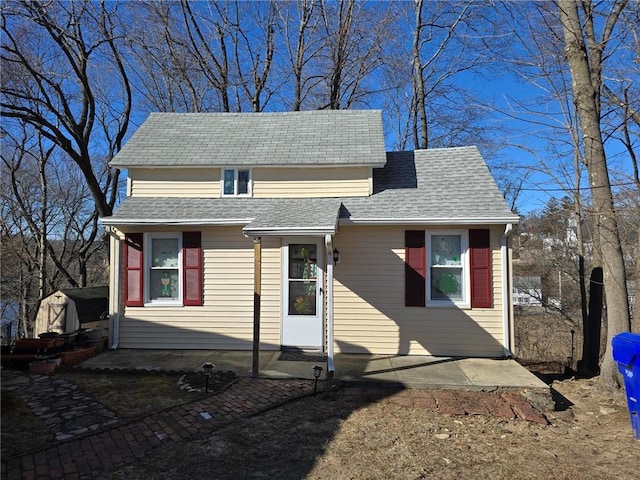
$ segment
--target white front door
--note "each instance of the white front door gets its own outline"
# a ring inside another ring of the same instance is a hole
[[[282,345],[296,347],[323,348],[323,257],[322,242],[315,239],[292,239],[283,243],[283,257],[282,279],[283,283],[282,314]]]

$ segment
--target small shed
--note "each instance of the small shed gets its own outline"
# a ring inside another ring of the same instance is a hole
[[[35,322],[34,336],[47,332],[67,333],[83,328],[107,327],[108,303],[109,290],[108,286],[97,286],[99,287],[69,288],[56,291],[41,300]]]

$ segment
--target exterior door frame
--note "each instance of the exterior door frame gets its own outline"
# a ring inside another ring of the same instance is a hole
[[[285,237],[282,239],[281,270],[281,346],[318,349],[324,349],[325,339],[324,291],[325,275],[325,266],[324,239],[320,237]],[[291,308],[289,294],[290,285],[289,276],[289,246],[299,244],[316,244],[316,261],[315,298],[316,304],[315,315],[290,314]]]

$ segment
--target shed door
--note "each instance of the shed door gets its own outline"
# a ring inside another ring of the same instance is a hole
[[[322,243],[314,239],[310,241],[293,240],[284,243],[283,250],[282,289],[283,293],[282,304],[282,346],[316,348],[320,350],[323,346],[323,261]]]
[[[66,311],[67,307],[66,303],[64,304],[49,303],[47,306],[47,332],[55,332],[62,333],[66,332]]]

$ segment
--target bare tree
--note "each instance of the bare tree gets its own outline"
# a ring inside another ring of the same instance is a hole
[[[278,21],[279,17],[276,2],[271,1],[267,3],[236,3],[235,10],[235,18],[231,35],[234,47],[235,65],[237,72],[239,86],[249,101],[253,112],[260,112],[265,108],[275,88],[271,89],[268,82],[271,72],[274,59],[276,29],[279,29]],[[250,18],[258,28],[244,28],[242,22],[243,18]],[[251,32],[256,31],[261,32],[257,34]]]
[[[416,148],[428,149],[429,137],[427,107],[428,100],[436,90],[450,78],[477,65],[479,57],[465,56],[463,62],[456,64],[450,64],[448,68],[442,68],[442,57],[453,58],[447,55],[449,45],[455,41],[456,30],[460,24],[466,20],[470,13],[471,2],[460,5],[459,11],[452,14],[445,3],[435,4],[429,18],[424,18],[423,0],[415,0],[415,22],[412,52],[412,67],[413,101],[412,116],[414,120],[413,133]]]
[[[353,0],[341,0],[335,3],[322,0],[317,7],[321,20],[321,27],[319,33],[323,39],[324,45],[314,62],[313,75],[321,79],[322,91],[315,93],[317,107],[321,109],[348,109],[364,102],[369,98],[381,92],[382,88],[376,80],[376,76],[383,64],[383,45],[390,37],[390,26],[395,15],[392,3],[382,5],[378,3],[375,8],[365,2],[357,2]]]
[[[110,216],[115,202],[119,176],[119,170],[109,170],[105,181],[100,183],[93,164],[94,152],[106,141],[110,142],[102,158],[108,161],[110,154],[119,150],[128,129],[131,106],[131,93],[129,81],[117,43],[118,38],[112,19],[116,11],[108,11],[105,2],[98,4],[89,1],[66,3],[56,2],[44,3],[21,1],[5,3],[2,9],[2,64],[6,74],[2,76],[1,99],[2,115],[7,119],[14,119],[34,127],[42,136],[66,153],[82,173],[100,216]],[[119,84],[107,104],[99,103],[95,93],[103,72],[108,72],[111,79]]]
[[[619,333],[630,330],[630,317],[626,281],[625,267],[608,169],[607,160],[600,123],[602,118],[601,102],[603,55],[610,40],[619,17],[628,2],[624,0],[614,1],[604,19],[603,29],[599,36],[596,32],[593,3],[585,0],[580,4],[582,16],[574,0],[558,0],[559,17],[563,28],[566,57],[571,74],[573,98],[576,106],[582,135],[585,161],[589,176],[594,214],[597,220],[596,227],[597,244],[603,260],[604,283],[607,300],[607,345],[601,368],[600,383],[604,388],[620,387],[616,365],[610,352],[612,337]]]
[[[295,3],[279,4],[279,10],[282,20],[284,42],[288,57],[288,65],[283,67],[283,75],[288,76],[288,66],[293,76],[293,98],[290,102],[292,111],[299,111],[306,100],[310,91],[314,90],[320,79],[311,77],[306,72],[309,62],[317,56],[322,47],[322,41],[316,36],[319,26],[319,16],[316,15],[318,0],[302,0]]]
[[[86,286],[90,282],[105,283],[104,268],[100,275],[90,278],[87,273],[97,258],[103,256],[106,245],[97,239],[98,231],[97,213],[81,173],[71,167],[70,162],[60,155],[60,150],[27,124],[19,137],[7,132],[2,140],[1,162],[2,178],[2,217],[3,257],[8,249],[11,257],[20,261],[3,262],[3,283],[2,294],[3,302],[14,301],[20,304],[20,329],[23,334],[29,331],[38,300],[55,290],[64,286]]]

